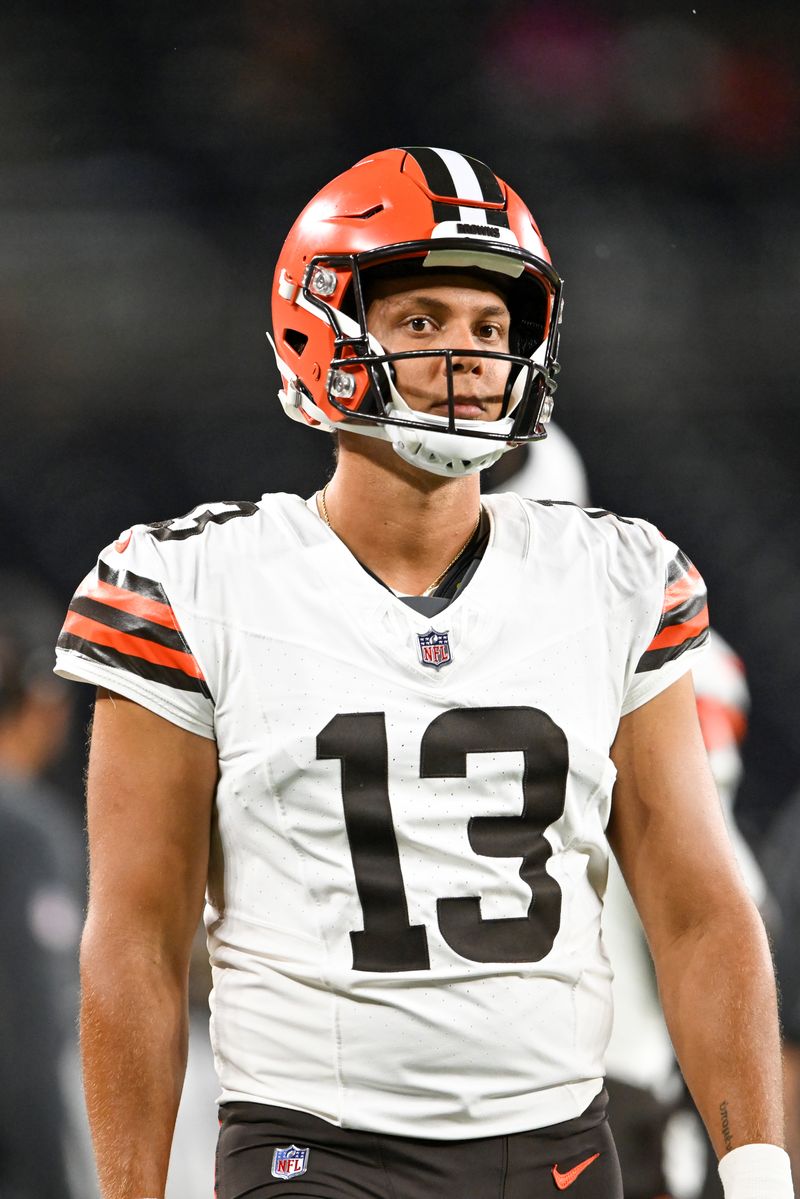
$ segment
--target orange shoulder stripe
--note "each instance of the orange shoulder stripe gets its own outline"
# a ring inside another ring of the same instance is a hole
[[[64,631],[101,645],[110,647],[121,653],[144,659],[153,663],[179,670],[188,675],[205,682],[204,677],[193,655],[168,648],[142,638],[116,630],[73,611],[69,611],[64,626]]]
[[[708,606],[706,605],[694,617],[684,622],[664,628],[654,638],[648,647],[648,651],[660,649],[679,645],[684,641],[701,633],[708,625],[709,621]]]
[[[98,579],[92,586],[82,584],[76,594],[124,611],[132,613],[159,625],[179,631],[179,626],[169,603],[161,602],[115,586]]]

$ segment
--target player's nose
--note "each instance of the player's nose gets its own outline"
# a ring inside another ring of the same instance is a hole
[[[487,360],[478,354],[471,352],[480,346],[479,339],[469,323],[464,320],[451,329],[450,343],[455,352],[452,359],[454,372],[469,373],[480,375],[484,370]]]

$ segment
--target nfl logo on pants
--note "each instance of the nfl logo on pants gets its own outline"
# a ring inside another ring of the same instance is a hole
[[[300,1148],[294,1145],[284,1148],[276,1148],[273,1154],[271,1170],[272,1176],[279,1179],[297,1177],[305,1173],[307,1169],[310,1152],[309,1148]]]

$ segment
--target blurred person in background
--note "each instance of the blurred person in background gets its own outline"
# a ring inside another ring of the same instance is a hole
[[[0,1190],[3,1199],[81,1199],[91,1192],[91,1169],[85,1147],[87,1139],[77,1074],[75,1022],[77,1011],[76,951],[82,915],[85,876],[81,833],[68,798],[44,778],[63,750],[72,710],[72,695],[51,673],[47,643],[52,634],[53,607],[33,584],[19,576],[0,576],[0,910],[3,914],[4,946],[0,983]]]
[[[10,658],[9,678],[15,680],[15,696],[0,738],[0,760],[6,800],[38,823],[59,847],[59,870],[65,886],[82,907],[86,889],[86,862],[80,797],[73,796],[52,782],[67,745],[74,714],[74,694],[51,674],[52,629],[59,626],[58,607],[43,587],[21,572],[0,571],[0,632]]]
[[[206,877],[214,1042],[222,1089],[218,1195],[292,1195],[521,1196],[555,1188],[618,1199],[622,1187],[605,1113],[602,1056],[610,1019],[610,975],[598,932],[610,833],[648,930],[674,1037],[718,1155],[729,1199],[741,1199],[753,1179],[769,1199],[790,1195],[781,1131],[777,1021],[766,937],[727,848],[687,674],[706,638],[705,586],[686,556],[645,522],[507,494],[480,497],[478,474],[518,444],[544,438],[557,371],[561,284],[526,206],[485,164],[450,151],[414,146],[368,157],[319,193],[298,218],[279,259],[272,302],[284,410],[301,424],[339,433],[336,473],[319,494],[208,504],[179,519],[129,529],[107,548],[74,597],[58,645],[58,672],[99,686],[88,781],[92,879],[83,951],[83,1059],[98,1164],[107,1199],[161,1198],[186,1057],[186,965]]]
[[[666,1199],[667,1191],[677,1199],[710,1199],[721,1192],[711,1144],[690,1099],[685,1094],[659,1000],[656,977],[642,925],[616,859],[611,856],[603,912],[603,936],[613,970],[614,1018],[606,1058],[610,1118],[620,1158],[626,1199]],[[707,651],[693,663],[692,676],[702,734],[737,860],[750,894],[772,928],[776,916],[761,868],[734,820],[734,800],[742,775],[741,743],[745,734],[750,703],[743,663],[718,633],[710,629]],[[483,474],[484,490],[512,490],[527,497],[555,499],[590,507],[589,483],[583,460],[571,439],[552,422],[545,442],[509,454]]]

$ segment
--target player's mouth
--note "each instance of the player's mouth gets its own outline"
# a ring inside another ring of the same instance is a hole
[[[456,398],[453,407],[453,414],[456,419],[480,419],[486,417],[487,409],[487,402],[473,398]],[[444,401],[431,406],[430,412],[438,416],[449,416],[450,410],[448,402]]]

